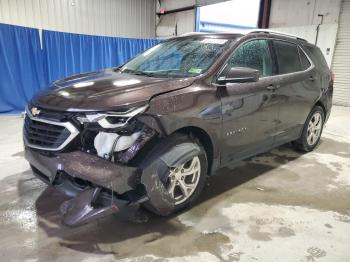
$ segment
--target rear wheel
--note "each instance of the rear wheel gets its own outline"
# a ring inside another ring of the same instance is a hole
[[[175,134],[165,139],[155,146],[142,164],[143,168],[148,168],[146,167],[154,164],[154,163],[176,147],[185,144],[191,144],[200,150],[185,161],[176,165],[177,166],[168,167],[164,173],[160,173],[158,175],[164,186],[174,200],[175,205],[173,209],[169,214],[179,211],[192,205],[200,194],[205,184],[207,173],[207,158],[205,150],[197,140],[183,134]],[[161,214],[157,211],[157,207],[153,206],[149,201],[144,206],[153,213]],[[186,155],[186,152],[179,153]],[[158,173],[162,170],[160,167]]]
[[[323,129],[325,117],[324,119],[324,110],[319,106],[315,106],[310,113],[304,125],[302,134],[299,140],[295,141],[294,144],[297,149],[307,152],[314,150],[319,143]]]

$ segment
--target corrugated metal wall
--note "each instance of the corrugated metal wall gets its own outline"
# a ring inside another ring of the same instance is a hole
[[[12,24],[43,29],[66,32],[95,35],[113,36],[143,38],[151,38],[155,37],[155,0],[0,0],[0,23]]]
[[[316,25],[321,22],[321,17],[317,16],[320,14],[324,14],[323,20],[323,24],[330,23],[337,23],[341,4],[341,0],[272,0],[271,5],[271,9],[269,23],[269,27],[273,28],[278,27],[290,27],[312,25]]]
[[[334,93],[334,103],[340,105],[350,106],[350,0],[344,0],[342,4],[340,16],[339,21],[339,26],[332,68],[335,74]]]

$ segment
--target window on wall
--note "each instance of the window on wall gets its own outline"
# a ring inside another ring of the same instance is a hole
[[[263,77],[272,75],[272,61],[269,49],[268,42],[265,40],[253,40],[243,44],[236,49],[231,57],[228,62],[228,66],[231,68],[236,67],[245,67],[254,69],[259,70],[260,77]]]
[[[257,28],[259,15],[260,0],[233,0],[229,1],[225,1],[220,3],[203,6],[197,8],[196,21],[196,31],[203,32],[223,32],[242,33],[252,29]]]
[[[295,44],[289,42],[283,41],[274,41],[274,47],[276,54],[278,64],[279,74],[285,74],[294,72],[301,71],[301,65],[299,57],[298,46]]]

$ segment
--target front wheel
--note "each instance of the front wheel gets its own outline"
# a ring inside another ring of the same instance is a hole
[[[325,122],[324,111],[320,106],[315,106],[310,113],[304,125],[302,134],[300,138],[296,141],[295,140],[294,144],[296,148],[305,152],[309,152],[315,149],[316,147],[319,143],[323,129],[324,123]]]
[[[175,206],[179,206],[189,200],[196,190],[200,180],[201,176],[201,162],[198,156],[194,156],[194,157],[185,163],[175,167],[171,167],[165,186],[168,191],[175,200]]]
[[[172,155],[179,159],[183,153],[184,160],[173,166],[167,166],[165,171],[160,166],[156,169],[159,173],[158,175],[165,188],[173,199],[175,204],[172,210],[167,215],[174,213],[190,206],[193,204],[200,194],[205,184],[208,166],[206,153],[202,145],[195,139],[183,134],[175,134],[167,138],[166,138],[155,146],[149,154],[142,165],[145,168],[159,162],[158,161],[159,159],[163,159],[173,152],[177,152]],[[145,207],[152,212],[157,214],[164,215],[157,211],[157,208],[151,201],[145,204]],[[188,152],[180,150],[178,148],[196,148],[197,150],[191,156],[187,156]]]

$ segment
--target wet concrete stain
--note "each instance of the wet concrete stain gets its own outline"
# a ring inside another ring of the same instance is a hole
[[[295,236],[295,232],[291,228],[285,227],[283,226],[278,228],[278,231],[274,234],[270,234],[272,233],[262,231],[261,226],[251,225],[247,233],[250,238],[254,240],[263,241],[271,241],[273,237],[288,237]],[[256,223],[259,224],[258,220],[257,219]]]
[[[0,206],[0,218],[1,222],[0,227],[1,231],[12,228],[13,232],[24,236],[28,236],[20,251],[15,253],[21,257],[26,257],[35,252],[37,257],[46,260],[51,259],[53,250],[68,249],[74,251],[104,255],[111,254],[117,259],[133,256],[141,256],[149,254],[150,250],[153,255],[161,257],[184,256],[193,253],[204,251],[216,254],[220,254],[220,246],[230,241],[227,237],[219,233],[212,233],[204,234],[183,225],[175,220],[177,218],[162,218],[154,216],[148,223],[142,224],[136,224],[121,221],[116,217],[109,217],[100,221],[77,228],[69,228],[61,225],[60,220],[60,215],[58,211],[59,204],[67,198],[52,188],[43,189],[42,188],[32,190],[22,197],[26,198],[31,197],[29,202],[23,199],[19,202],[15,201],[9,204],[4,204]],[[50,240],[50,249],[36,249],[35,245],[29,244],[29,239],[30,233],[38,231],[44,232]],[[176,245],[167,245],[164,243],[176,243]],[[52,242],[52,239],[58,239],[58,242]],[[37,201],[31,202],[36,197]],[[15,216],[19,218],[14,221]]]
[[[251,239],[261,241],[272,241],[271,234],[267,232],[262,232],[259,226],[250,226],[249,230],[247,232],[248,235]]]
[[[313,258],[318,258],[325,257],[327,253],[323,250],[317,247],[311,247],[307,249],[307,253],[309,254],[308,258],[312,261]]]
[[[295,234],[294,230],[290,229],[292,228],[284,227],[280,227],[278,231],[278,236],[283,237],[288,237],[295,236]]]
[[[350,218],[347,216],[343,216],[345,215],[341,216],[336,216],[335,218],[339,221],[346,223],[350,223]]]

